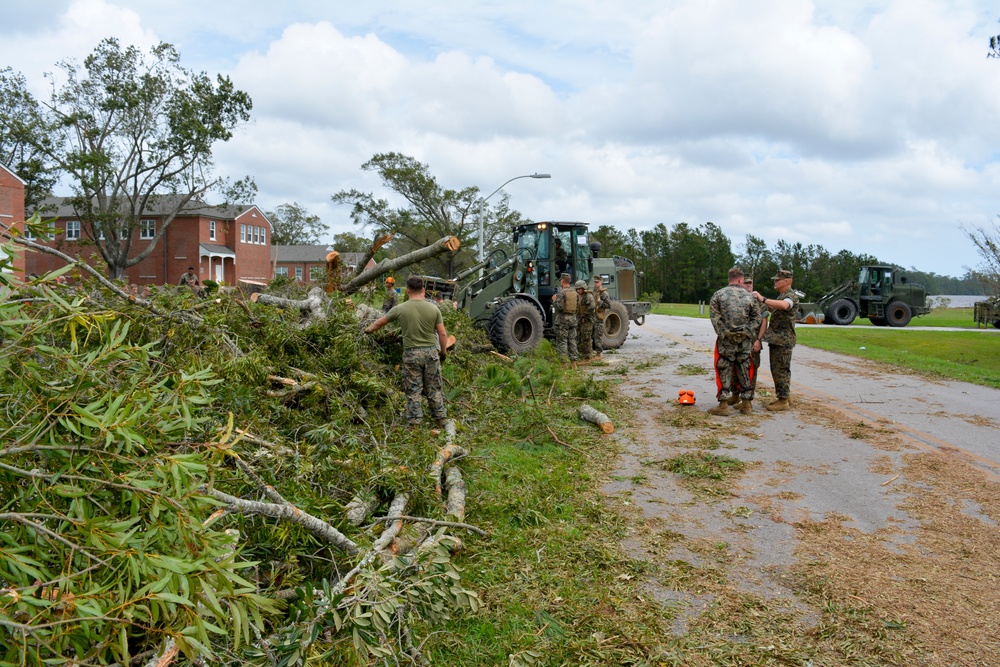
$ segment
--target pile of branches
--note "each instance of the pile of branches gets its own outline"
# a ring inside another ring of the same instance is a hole
[[[0,273],[0,388],[6,411],[0,453],[0,664],[170,664],[180,657],[230,664],[304,664],[306,660],[367,664],[374,658],[424,664],[420,634],[479,603],[452,559],[464,540],[482,532],[464,522],[464,483],[456,464],[465,454],[454,422],[442,433],[404,428],[397,367],[402,352],[391,330],[363,336],[358,304],[338,293],[317,298],[323,315],[304,322],[298,309],[253,303],[234,290],[201,301],[190,291],[165,287],[142,299],[77,265],[68,272],[71,287],[47,276],[22,286]],[[459,313],[447,311],[446,324],[461,342],[445,367],[451,401],[478,376],[488,357],[470,352],[486,338]],[[299,302],[306,294],[274,295]]]

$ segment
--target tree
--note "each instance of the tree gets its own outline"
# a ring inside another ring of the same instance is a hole
[[[8,67],[0,70],[0,161],[25,181],[25,206],[30,209],[36,208],[50,192],[56,180],[51,163],[45,155],[27,139],[39,130],[41,119],[37,103],[27,90],[25,78]]]
[[[962,228],[964,232],[976,248],[982,261],[981,265],[971,270],[971,274],[983,287],[989,295],[1000,295],[1000,225],[994,223],[991,229],[983,227],[975,227],[971,229]]]
[[[335,250],[342,253],[364,253],[368,251],[373,244],[373,240],[350,232],[341,232],[333,235],[333,241],[332,245]]]
[[[35,108],[41,121],[24,141],[70,179],[74,193],[71,200],[86,236],[94,242],[107,265],[109,278],[122,277],[126,268],[144,260],[153,250],[177,215],[204,206],[202,197],[212,190],[223,195],[227,202],[240,202],[252,197],[256,189],[249,177],[233,184],[213,174],[212,151],[215,142],[230,140],[233,130],[249,120],[252,103],[247,93],[237,90],[228,78],[220,76],[213,82],[209,76],[182,68],[176,48],[164,42],[152,48],[147,58],[134,46],[123,48],[116,39],[108,38],[101,42],[80,68],[73,62],[58,63],[66,81],[58,82],[53,76],[51,99]],[[155,215],[163,220],[147,247],[133,256],[132,247],[141,220]]]
[[[279,205],[275,211],[265,213],[272,224],[272,243],[276,245],[316,245],[320,243],[320,239],[328,232],[328,226],[322,222],[319,216],[309,214],[298,202]]]
[[[487,250],[498,241],[508,245],[511,226],[525,221],[520,213],[508,207],[508,198],[504,195],[492,207],[481,197],[479,187],[471,186],[456,190],[443,188],[431,174],[428,166],[408,156],[392,152],[375,155],[361,167],[364,171],[377,172],[386,187],[402,196],[406,203],[403,207],[393,208],[386,199],[352,189],[332,195],[333,202],[352,206],[351,217],[355,224],[378,235],[395,234],[390,251],[397,256],[432,244],[445,236],[456,236],[461,242],[461,249],[426,261],[424,272],[451,277],[475,262],[479,236],[478,216],[483,216]]]

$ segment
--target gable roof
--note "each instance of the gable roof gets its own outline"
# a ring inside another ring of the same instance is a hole
[[[232,220],[255,208],[260,212],[262,218],[270,224],[263,212],[255,205],[240,204],[220,205],[210,205],[201,200],[193,199],[178,213],[178,217],[198,216]],[[74,217],[79,215],[72,203],[73,197],[50,196],[45,198],[38,208],[44,216],[55,217]],[[150,216],[164,216],[178,205],[181,195],[159,195],[151,199],[143,214]]]
[[[13,171],[8,167],[2,163],[0,163],[0,169],[7,173],[23,185],[26,185],[26,182],[22,179]]]

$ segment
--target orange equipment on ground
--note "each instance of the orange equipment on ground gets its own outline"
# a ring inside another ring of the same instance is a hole
[[[679,391],[678,403],[681,405],[695,405],[695,398],[693,390],[687,389],[683,389]]]

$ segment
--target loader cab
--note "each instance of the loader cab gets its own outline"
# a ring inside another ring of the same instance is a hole
[[[587,224],[580,222],[541,222],[515,227],[514,236],[518,254],[522,259],[533,258],[533,267],[538,279],[539,296],[550,298],[558,290],[560,273],[570,273],[572,283],[578,280],[590,281],[592,273],[592,257],[589,244]]]
[[[863,300],[881,301],[884,295],[891,295],[893,287],[893,268],[886,266],[865,266],[860,269],[858,281],[859,289],[859,298]]]

